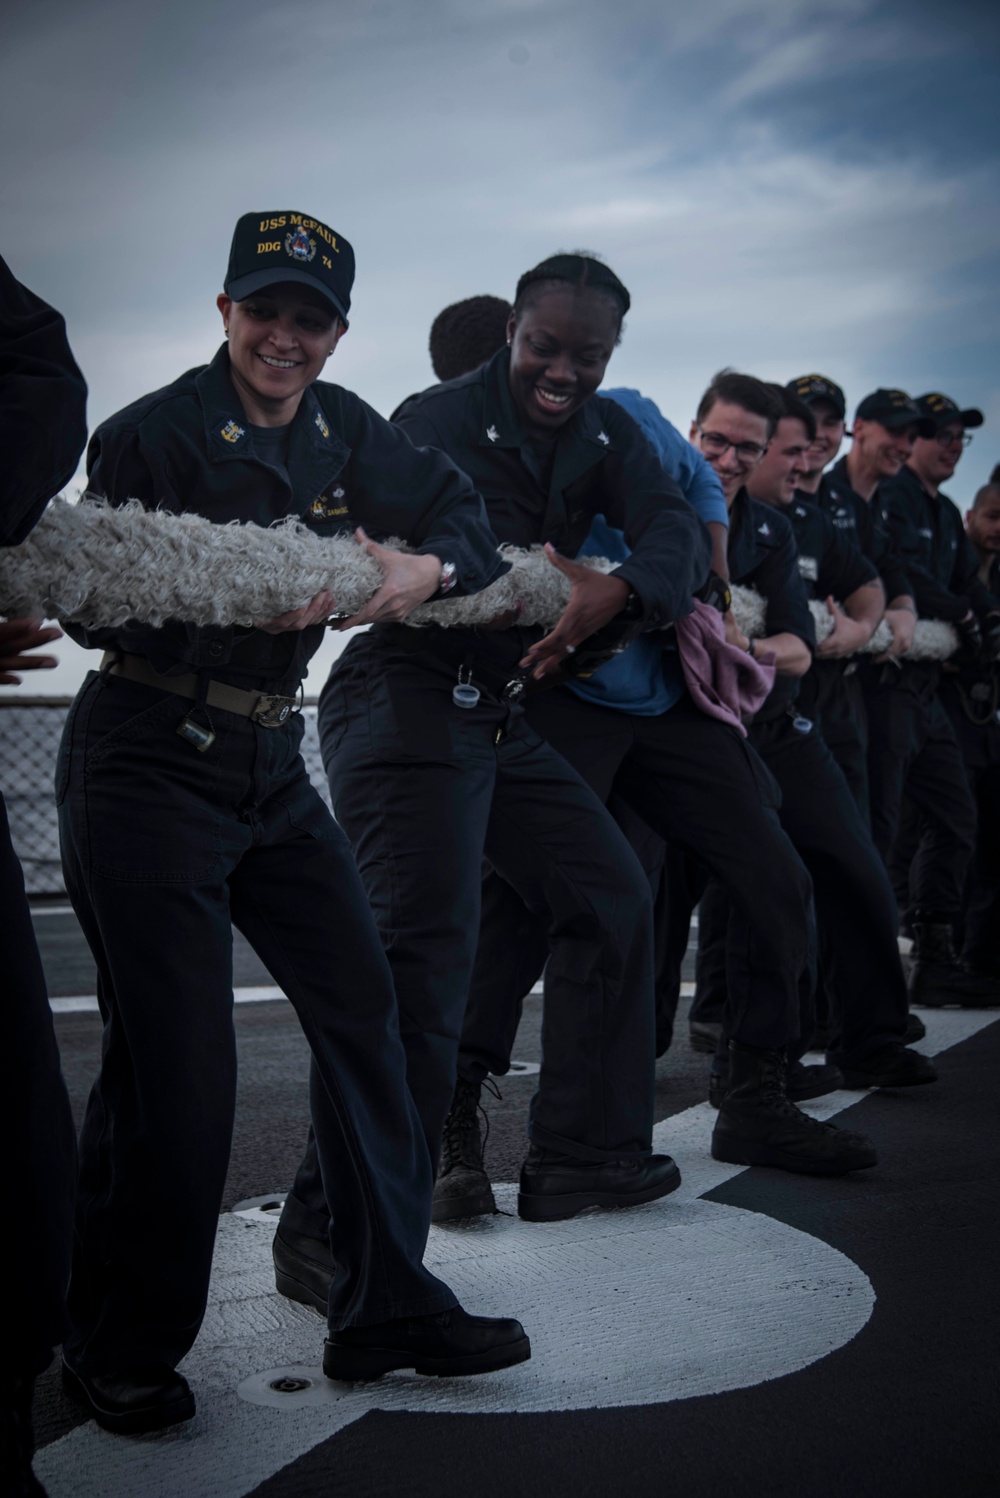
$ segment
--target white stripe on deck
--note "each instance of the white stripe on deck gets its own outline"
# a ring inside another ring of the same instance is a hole
[[[99,1012],[99,1007],[96,995],[78,995],[51,998],[49,1002],[53,1012],[57,1014],[87,1012]],[[287,1001],[286,996],[280,988],[272,986],[246,986],[233,989],[234,1002],[238,1004],[280,1000]],[[694,993],[694,983],[681,983],[681,997],[692,997]],[[540,982],[529,991],[534,995],[540,995],[544,992]]]
[[[371,1410],[461,1413],[543,1412],[659,1403],[754,1385],[804,1368],[852,1340],[870,1319],[875,1293],[862,1269],[829,1245],[763,1214],[703,1200],[703,1194],[743,1171],[709,1159],[712,1110],[704,1103],[657,1124],[653,1140],[676,1156],[684,1177],[682,1188],[666,1199],[628,1212],[588,1214],[559,1224],[528,1224],[515,1217],[516,1187],[495,1188],[504,1215],[432,1229],[426,1256],[474,1313],[519,1315],[532,1338],[533,1358],[515,1369],[468,1379],[436,1379],[396,1373],[368,1386],[325,1382],[319,1369],[325,1327],[319,1315],[276,1294],[270,1252],[275,1220],[262,1213],[220,1218],[208,1313],[196,1345],[182,1366],[198,1397],[197,1418],[160,1436],[132,1439],[111,1436],[89,1422],[38,1452],[34,1468],[52,1498],[107,1498],[108,1493],[147,1498],[243,1498],[268,1477]],[[929,1037],[917,1048],[933,1056],[997,1020],[995,1012],[925,1011]],[[276,1395],[269,1381],[297,1370],[313,1381],[305,1394]],[[863,1096],[842,1092],[809,1105],[810,1112],[825,1119]],[[802,1192],[819,1191],[822,1185],[803,1179]],[[165,1220],[180,1206],[165,1204]]]

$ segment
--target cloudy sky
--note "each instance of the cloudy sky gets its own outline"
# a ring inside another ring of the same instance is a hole
[[[426,332],[446,303],[481,291],[510,296],[519,273],[556,248],[589,248],[607,259],[630,288],[634,306],[608,378],[639,387],[685,426],[711,373],[726,363],[775,380],[818,369],[844,384],[851,404],[879,384],[942,390],[987,415],[950,488],[963,504],[1000,457],[1000,146],[996,129],[1000,10],[979,0],[893,0],[281,0],[88,0],[21,0],[0,25],[0,171],[4,254],[20,277],[65,312],[74,347],[90,383],[90,423],[211,356],[220,338],[214,298],[221,286],[233,223],[240,212],[298,209],[326,221],[353,243],[359,260],[351,329],[326,371],[387,414],[403,395],[432,383]]]

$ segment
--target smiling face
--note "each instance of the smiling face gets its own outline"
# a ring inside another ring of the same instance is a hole
[[[690,441],[701,451],[719,478],[727,505],[731,506],[737,494],[761,460],[767,448],[769,439],[769,424],[767,418],[731,402],[716,400],[699,424],[696,420],[691,426]]]
[[[304,390],[317,379],[344,330],[331,305],[308,289],[290,283],[275,285],[237,302],[223,294],[216,299],[228,334],[232,378],[249,420],[258,425],[282,425],[293,418]]]
[[[867,469],[880,477],[894,477],[912,453],[917,433],[916,423],[890,429],[876,421],[855,418],[853,430],[854,451],[858,453]]]
[[[796,417],[782,417],[764,455],[754,469],[746,485],[753,497],[775,506],[784,506],[792,503],[799,480],[804,472],[810,445],[809,434],[803,422]]]
[[[952,477],[963,452],[965,430],[961,422],[957,421],[942,427],[933,438],[917,438],[913,448],[912,466],[921,478],[926,478],[935,489]]]
[[[511,341],[510,386],[513,397],[526,428],[539,434],[553,435],[599,388],[619,333],[620,319],[611,299],[603,293],[568,288],[542,291],[509,318],[508,333]]]
[[[816,422],[816,436],[810,444],[806,458],[806,472],[810,474],[820,473],[836,459],[843,441],[846,429],[846,423],[833,406],[825,402],[818,401],[811,404],[811,410]]]

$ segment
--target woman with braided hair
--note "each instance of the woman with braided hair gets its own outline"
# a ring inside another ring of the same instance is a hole
[[[672,1159],[650,1154],[653,1119],[652,933],[649,889],[639,862],[597,796],[525,720],[523,700],[600,629],[625,614],[646,627],[664,626],[688,610],[710,567],[708,534],[626,414],[595,394],[619,337],[630,296],[610,269],[591,257],[555,256],[520,278],[505,347],[482,367],[409,400],[396,421],[416,445],[445,451],[479,486],[497,539],[523,547],[545,542],[550,560],[571,580],[571,599],[554,629],[508,627],[477,631],[380,625],[353,641],[331,674],[320,701],[321,740],[337,818],[351,841],[395,978],[410,1087],[435,1159],[455,1086],[457,1051],[479,929],[481,872],[484,855],[532,910],[545,913],[549,942],[543,1067],[530,1125],[531,1149],[522,1174],[519,1211],[536,1220],[569,1216],[589,1205],[629,1205],[663,1196],[680,1182]],[[281,1286],[321,1303],[329,1273],[323,1194],[310,1150],[287,1203],[274,1247]],[[573,561],[599,512],[625,533],[632,554],[608,576]]]

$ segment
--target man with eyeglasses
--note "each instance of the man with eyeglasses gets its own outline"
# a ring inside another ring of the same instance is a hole
[[[729,568],[732,582],[754,587],[765,597],[768,638],[780,643],[778,675],[771,695],[750,723],[749,740],[780,786],[780,822],[812,876],[821,970],[833,998],[832,1039],[826,1066],[806,1068],[814,1097],[839,1087],[910,1086],[934,1081],[935,1071],[924,1058],[904,1046],[908,1003],[895,937],[896,916],[891,889],[866,825],[816,725],[801,710],[798,699],[802,676],[792,644],[810,657],[815,637],[807,598],[840,596],[855,603],[858,643],[866,643],[881,617],[881,593],[872,566],[839,536],[825,516],[795,500],[796,479],[816,429],[810,409],[789,391],[729,372],[714,383],[722,397],[700,412],[691,435],[720,477],[730,514]],[[725,948],[727,912],[713,899],[702,906],[699,936],[699,967],[712,949]],[[753,458],[739,438],[765,398],[771,400],[778,420],[767,449]],[[735,1075],[731,1058],[720,1051],[714,1064],[710,1098],[726,1110]],[[803,1008],[802,1050],[812,1038],[813,1018],[808,998]]]
[[[873,838],[889,870],[908,802],[917,820],[916,852],[906,875],[896,877],[897,901],[910,911],[914,942],[910,987],[911,1002],[923,1005],[977,1007],[1000,1002],[1000,985],[986,976],[968,972],[960,963],[952,940],[976,836],[976,810],[954,731],[939,699],[940,662],[904,659],[867,661],[860,668],[869,724],[868,764]],[[935,392],[913,402],[900,391],[878,391],[859,405],[846,471],[876,484],[885,522],[908,581],[914,616],[951,620],[973,653],[984,651],[983,625],[995,643],[1000,629],[1000,607],[976,577],[976,563],[962,536],[960,515],[939,489],[958,463],[966,430],[983,421],[979,411],[962,412],[954,402]],[[885,471],[876,478],[879,459],[885,456]],[[830,476],[834,489],[841,463]],[[895,472],[886,471],[898,456]]]

